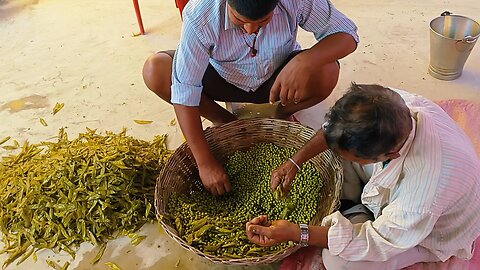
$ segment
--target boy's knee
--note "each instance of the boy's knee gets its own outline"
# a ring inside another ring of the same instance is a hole
[[[165,91],[169,90],[171,83],[172,64],[173,60],[171,56],[165,53],[160,52],[150,56],[145,62],[143,68],[143,78],[146,85],[149,89],[162,97],[165,95]]]
[[[337,84],[339,76],[339,66],[337,62],[333,62],[325,65],[320,69],[318,71],[311,82],[310,89],[314,89],[313,93],[314,97],[319,100],[319,102],[324,100],[330,95]]]

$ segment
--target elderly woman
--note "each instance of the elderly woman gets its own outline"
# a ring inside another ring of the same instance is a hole
[[[472,258],[474,241],[480,234],[480,162],[469,139],[450,117],[437,105],[422,97],[376,85],[359,85],[353,84],[350,89],[331,109],[321,130],[288,161],[272,173],[272,190],[279,185],[287,192],[301,164],[321,152],[329,148],[344,159],[345,180],[342,193],[342,203],[348,202],[353,207],[336,212],[324,218],[321,226],[311,226],[303,224],[294,224],[286,220],[269,221],[267,216],[259,216],[246,224],[247,236],[253,242],[266,247],[283,241],[296,241],[302,246],[312,245],[323,248],[323,261],[326,269],[400,269],[419,262],[445,261],[453,256],[465,259]]]

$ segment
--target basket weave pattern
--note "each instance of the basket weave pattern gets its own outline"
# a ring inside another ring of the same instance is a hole
[[[315,131],[298,123],[272,119],[250,119],[246,120],[238,120],[219,127],[205,129],[206,138],[213,155],[224,165],[229,157],[237,150],[245,150],[259,143],[273,143],[281,147],[300,149],[307,141],[315,135]],[[166,209],[169,196],[174,192],[188,194],[194,186],[202,187],[194,158],[187,143],[183,143],[170,158],[157,180],[155,196],[155,205],[158,218],[167,214]],[[318,196],[322,197],[317,208],[317,213],[310,222],[311,225],[319,225],[324,217],[337,209],[339,205],[339,200],[343,178],[343,172],[341,163],[337,156],[331,151],[327,151],[318,155],[311,160],[323,178],[324,186]],[[187,242],[179,237],[174,225],[169,219],[161,219],[161,225],[169,236],[185,248],[213,262],[218,263],[237,265],[250,265],[272,263],[281,260],[296,251],[299,247],[293,247],[271,254],[260,257],[251,257],[240,259],[233,259],[209,255],[187,244]]]

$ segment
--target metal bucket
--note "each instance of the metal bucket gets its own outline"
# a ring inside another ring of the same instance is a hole
[[[453,15],[449,12],[443,12],[441,16],[434,19],[430,22],[430,60],[429,73],[434,77],[443,80],[453,80],[461,76],[464,65],[480,34],[480,24],[469,18],[457,15]]]

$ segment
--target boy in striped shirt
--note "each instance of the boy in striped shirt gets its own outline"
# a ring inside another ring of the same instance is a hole
[[[181,39],[177,50],[160,52],[147,59],[143,71],[144,80],[148,88],[164,100],[173,104],[178,121],[195,158],[204,187],[215,195],[220,195],[231,190],[228,177],[222,165],[213,156],[206,142],[201,123],[201,115],[217,125],[235,120],[235,116],[214,101],[261,103],[281,101],[277,111],[278,117],[284,118],[298,111],[312,106],[320,102],[330,95],[337,82],[339,74],[338,60],[353,52],[356,48],[358,37],[355,24],[333,6],[329,0],[190,0],[183,11],[183,23]],[[302,51],[296,39],[299,27],[313,33],[318,41],[313,47]]]

